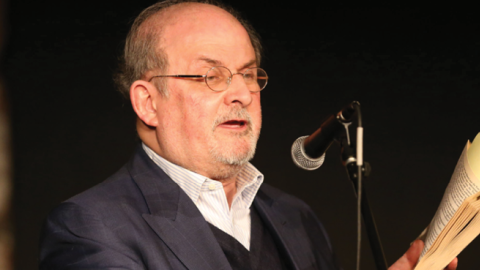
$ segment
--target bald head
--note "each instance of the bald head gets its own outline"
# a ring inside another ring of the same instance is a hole
[[[139,119],[137,129],[141,141],[166,160],[211,179],[230,182],[235,181],[235,177],[253,156],[261,127],[261,115],[260,92],[251,91],[247,82],[247,72],[258,67],[256,53],[247,30],[232,14],[218,7],[200,3],[185,3],[171,6],[152,14],[138,26],[137,39],[150,35],[151,29],[155,30],[156,37],[152,47],[157,55],[165,55],[164,67],[152,66],[140,74],[141,78],[133,82],[130,88],[132,105]],[[219,67],[233,74],[228,81],[228,91],[212,91],[208,82],[217,83],[226,77],[221,75],[200,77]],[[168,96],[159,93],[158,81],[164,78],[168,83]],[[190,75],[179,77],[175,75]]]
[[[193,26],[198,26],[202,20],[217,18],[221,17],[228,18],[231,24],[240,24],[247,33],[249,41],[254,48],[257,64],[260,65],[261,55],[261,43],[258,35],[251,25],[246,21],[233,9],[221,3],[212,0],[202,1],[179,1],[174,0],[156,3],[146,9],[136,18],[128,35],[125,46],[122,64],[120,70],[115,79],[118,85],[120,91],[125,97],[129,96],[130,85],[136,80],[143,79],[147,71],[152,70],[160,71],[164,75],[168,67],[169,59],[164,50],[164,33],[167,26],[171,26],[183,21],[187,21]],[[156,80],[157,86],[161,93],[167,94],[164,80]],[[216,27],[228,27],[233,25],[221,25],[217,24]],[[206,14],[216,14],[216,16],[203,16]]]

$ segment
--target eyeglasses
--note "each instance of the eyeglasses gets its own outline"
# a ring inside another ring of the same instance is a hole
[[[217,66],[209,69],[205,75],[160,75],[154,76],[149,79],[149,83],[153,78],[160,77],[164,77],[189,78],[193,79],[198,78],[203,78],[208,87],[215,92],[219,92],[227,90],[231,83],[233,75],[242,75],[245,83],[250,92],[258,92],[264,89],[267,84],[268,80],[268,76],[266,72],[261,68],[256,67],[247,69],[244,73],[232,73],[228,68],[221,66]]]

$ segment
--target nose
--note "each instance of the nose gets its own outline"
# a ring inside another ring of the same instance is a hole
[[[247,107],[252,101],[252,94],[248,88],[243,78],[243,73],[234,73],[232,76],[231,83],[229,87],[225,92],[225,102],[227,106],[231,105],[233,103],[239,103],[243,107]],[[239,75],[236,78],[235,75]]]

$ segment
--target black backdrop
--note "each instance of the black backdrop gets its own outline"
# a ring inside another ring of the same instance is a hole
[[[290,158],[290,145],[298,136],[309,134],[318,128],[324,118],[354,99],[362,103],[365,132],[365,158],[374,168],[368,186],[368,192],[389,263],[393,263],[431,220],[467,139],[472,140],[480,130],[479,111],[479,76],[480,22],[474,9],[436,6],[427,8],[387,4],[379,6],[335,4],[274,3],[246,0],[232,2],[253,24],[262,36],[265,49],[263,66],[272,78],[262,95],[264,124],[256,156],[252,162],[265,174],[265,181],[304,200],[311,205],[330,233],[334,246],[345,269],[353,269],[355,264],[355,197],[339,158],[339,146],[334,146],[328,151],[326,163],[318,171],[306,172],[295,167]],[[111,78],[130,22],[150,1],[123,2],[117,1],[51,1],[15,0],[7,5],[7,44],[2,63],[11,108],[14,158],[14,202],[12,211],[16,238],[15,269],[35,269],[37,264],[39,231],[44,218],[55,205],[103,180],[127,161],[137,143],[134,126],[134,115],[129,104],[116,92]],[[480,261],[476,252],[480,247],[480,240],[476,240],[460,256],[460,269],[479,269]],[[362,269],[374,269],[368,243],[364,241]]]

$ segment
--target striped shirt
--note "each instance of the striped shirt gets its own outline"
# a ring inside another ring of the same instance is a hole
[[[263,181],[264,176],[249,162],[238,175],[236,183],[237,187],[237,192],[235,195],[230,209],[221,182],[213,180],[186,169],[170,162],[160,156],[144,144],[141,145],[149,157],[191,198],[207,222],[215,226],[239,241],[248,251],[250,247],[251,225],[250,208],[255,196]]]

